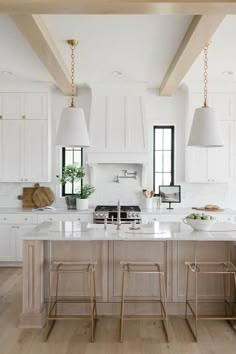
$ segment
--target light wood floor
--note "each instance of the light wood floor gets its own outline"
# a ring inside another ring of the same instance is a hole
[[[61,322],[56,323],[47,343],[42,342],[42,334],[40,330],[18,329],[18,320],[21,309],[21,291],[22,273],[20,268],[0,268],[0,354],[117,354],[232,354],[236,354],[236,334],[224,321],[204,321],[200,323],[199,330],[199,342],[195,343],[183,318],[170,318],[170,342],[166,343],[165,337],[161,323],[158,321],[127,321],[125,327],[125,339],[123,344],[118,342],[119,322],[117,318],[100,318],[97,324],[96,333],[96,343],[89,343],[90,327],[89,322],[85,321]]]

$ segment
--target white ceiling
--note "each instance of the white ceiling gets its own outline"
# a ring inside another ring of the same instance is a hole
[[[84,83],[109,81],[112,71],[116,70],[121,71],[127,80],[142,82],[147,82],[159,86],[175,54],[192,19],[192,16],[171,16],[149,15],[44,15],[43,18],[66,63],[70,66],[70,49],[66,43],[66,39],[75,38],[79,40],[79,47],[77,51],[77,78],[80,83]]]
[[[35,53],[31,48],[27,42],[23,37],[9,17],[5,15],[0,15],[0,42],[1,46],[0,63],[0,71],[6,71],[14,73],[12,76],[0,75],[0,81],[7,79],[14,80],[19,80],[48,81],[52,81],[52,79],[48,72],[40,61]]]
[[[66,39],[73,38],[79,39],[79,46],[76,52],[76,83],[83,83],[102,82],[114,79],[111,74],[114,69],[123,72],[122,79],[134,82],[147,82],[152,85],[159,86],[175,54],[192,19],[192,16],[129,15],[42,15],[44,20],[66,64],[70,67],[70,49],[66,43]],[[11,21],[6,15],[0,15],[0,41],[2,49],[0,59],[0,70],[12,71],[17,78],[44,81],[53,81],[41,62]]]
[[[147,82],[153,86],[159,86],[177,50],[192,19],[192,16],[146,15],[43,15],[44,20],[64,60],[70,69],[70,50],[65,41],[69,38],[77,38],[80,43],[76,53],[76,83],[83,83],[104,82],[118,79],[111,75],[112,71],[118,70],[124,74],[119,79],[134,82]],[[1,45],[0,66],[0,71],[9,71],[14,73],[10,80],[28,80],[48,82],[54,81],[29,45],[7,15],[0,15],[0,41]],[[236,22],[236,15],[229,15],[224,21],[213,37],[209,52],[209,80],[236,81],[236,48],[235,44]],[[197,81],[202,80],[203,64],[202,54],[191,68],[184,81]],[[235,75],[227,76],[221,74],[225,71],[233,71]],[[0,81],[5,80],[5,75],[0,75]]]
[[[236,37],[236,15],[228,15],[224,20],[212,38],[211,43],[208,50],[208,62],[209,84],[212,80],[215,81],[236,81]],[[195,62],[192,66],[185,78],[185,82],[203,80],[203,52]],[[227,75],[221,74],[226,71],[230,71],[234,72],[234,75]]]

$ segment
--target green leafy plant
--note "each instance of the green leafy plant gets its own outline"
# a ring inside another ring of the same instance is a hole
[[[95,187],[91,185],[88,184],[84,184],[81,188],[81,190],[79,194],[79,198],[82,199],[87,199],[93,192],[94,194],[95,188]]]
[[[72,183],[77,182],[82,179],[85,175],[85,173],[83,167],[76,164],[72,165],[68,165],[63,168],[62,175],[57,177],[62,184],[66,184],[68,182],[74,184]]]

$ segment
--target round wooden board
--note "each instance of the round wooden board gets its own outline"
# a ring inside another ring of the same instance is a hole
[[[53,191],[48,187],[40,187],[36,189],[36,190],[33,194],[32,199],[35,205],[39,208],[49,206],[53,203],[55,199]]]

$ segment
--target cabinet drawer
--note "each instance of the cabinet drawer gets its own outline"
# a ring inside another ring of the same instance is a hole
[[[49,215],[51,214],[38,215],[38,223],[47,222],[47,221],[51,222],[62,221],[74,221],[79,220],[82,222],[92,222],[92,214],[83,214],[76,213],[72,214],[65,214]]]
[[[4,215],[0,215],[0,223],[3,224],[36,224],[37,217],[36,215],[28,214],[21,215],[19,214],[8,214]]]

